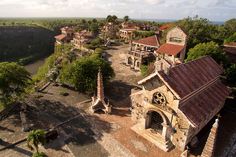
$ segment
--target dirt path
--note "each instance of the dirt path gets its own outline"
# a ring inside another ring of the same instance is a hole
[[[135,72],[125,65],[125,58],[129,48],[129,45],[123,45],[119,46],[116,46],[109,50],[107,50],[108,58],[108,59],[111,63],[111,65],[114,70],[116,75],[114,79],[114,80],[118,80],[129,84],[136,84],[137,82],[141,77],[141,73],[139,72]]]

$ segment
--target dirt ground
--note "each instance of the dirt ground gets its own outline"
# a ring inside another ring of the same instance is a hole
[[[129,97],[132,88],[136,88],[136,82],[142,78],[140,72],[133,72],[130,68],[123,64],[125,60],[125,53],[127,53],[128,45],[121,45],[107,51],[107,58],[111,63],[116,75],[110,84],[105,90],[105,94],[113,105],[112,114],[108,115],[102,114],[92,114],[88,112],[90,97],[72,90],[58,86],[51,85],[42,93],[37,93],[30,98],[30,113],[29,118],[35,122],[34,128],[46,129],[55,127],[59,134],[59,138],[44,147],[40,147],[40,151],[44,152],[50,157],[137,157],[179,157],[181,153],[178,149],[172,149],[169,153],[165,153],[154,145],[132,131],[130,128],[134,125],[131,119],[130,110],[131,105]],[[219,157],[233,157],[236,151],[236,147],[235,143],[236,139],[236,124],[233,122],[236,117],[236,111],[226,107],[222,112],[222,117],[220,121],[219,139],[217,145],[217,150],[216,155]],[[27,133],[21,132],[21,124],[18,113],[12,115],[8,118],[0,122],[0,149],[27,136]],[[4,151],[0,151],[0,157],[26,157],[32,155],[31,151],[26,147],[26,143],[22,143],[10,149]],[[199,155],[204,145],[201,145],[193,151],[194,156]],[[202,133],[202,143],[204,143],[209,132]],[[61,92],[68,92],[69,96],[62,96]],[[71,119],[68,123],[60,124],[66,121]]]

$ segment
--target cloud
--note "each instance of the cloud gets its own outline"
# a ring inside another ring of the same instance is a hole
[[[0,16],[6,17],[7,16],[50,16],[54,17],[58,16],[67,17],[73,16],[74,17],[105,17],[109,14],[115,14],[120,17],[128,15],[132,18],[139,18],[162,19],[172,19],[181,18],[189,16],[193,16],[197,14],[204,17],[212,19],[221,20],[232,18],[236,15],[236,0],[0,0]]]

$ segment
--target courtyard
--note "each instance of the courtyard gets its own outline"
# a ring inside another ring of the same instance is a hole
[[[128,45],[116,46],[107,51],[107,60],[111,63],[116,75],[112,80],[110,84],[105,90],[105,94],[109,99],[113,107],[111,114],[93,114],[89,113],[88,109],[91,103],[91,97],[77,92],[73,90],[56,85],[51,85],[45,89],[43,93],[37,93],[33,96],[29,96],[29,119],[36,122],[32,128],[39,128],[44,129],[55,128],[59,133],[59,137],[44,148],[40,146],[40,150],[44,152],[49,156],[64,157],[84,156],[89,157],[137,157],[143,157],[147,156],[152,157],[178,157],[182,153],[177,149],[173,149],[168,153],[161,150],[134,132],[130,129],[134,124],[131,119],[130,109],[131,105],[129,96],[132,88],[139,88],[136,84],[138,80],[142,79],[140,72],[136,72],[132,70],[124,64],[125,60],[125,55],[128,51],[129,44]],[[220,122],[219,139],[216,150],[217,156],[222,157],[226,156],[231,157],[235,156],[236,148],[236,126],[233,122],[236,116],[236,111],[232,106],[227,106],[222,110]],[[25,138],[28,134],[21,131],[21,125],[18,113],[14,113],[7,119],[0,121],[1,130],[0,135],[2,140],[0,142],[0,149],[13,143]],[[9,149],[1,150],[0,154],[5,157],[25,157],[33,155],[24,142]],[[203,147],[201,143],[205,143],[211,125],[209,125],[201,135],[200,147],[193,149],[192,157],[199,155]],[[61,96],[62,91],[68,93],[68,96]]]

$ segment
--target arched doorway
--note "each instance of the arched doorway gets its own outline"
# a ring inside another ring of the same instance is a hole
[[[131,57],[128,57],[128,64],[131,65],[133,64],[133,61]]]
[[[164,121],[162,117],[158,112],[154,111],[149,111],[147,114],[145,126],[145,129],[149,129],[152,131],[150,132],[162,134],[163,128],[163,123]]]

